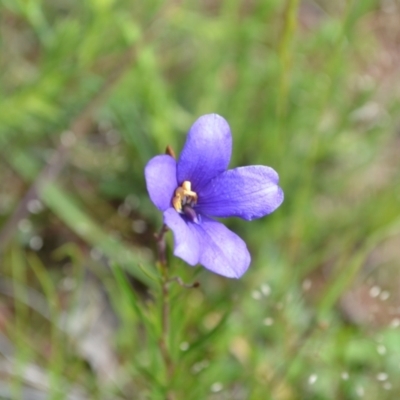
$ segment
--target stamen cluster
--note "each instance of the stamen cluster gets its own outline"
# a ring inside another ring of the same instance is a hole
[[[172,204],[175,210],[180,213],[184,213],[185,205],[192,207],[197,203],[198,196],[197,198],[197,193],[191,190],[191,181],[184,181],[181,186],[177,188],[172,199]]]

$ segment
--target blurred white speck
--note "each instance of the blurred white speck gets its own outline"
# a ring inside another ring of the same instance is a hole
[[[302,288],[304,291],[308,291],[311,287],[312,285],[312,281],[309,279],[305,279],[302,283]]]
[[[189,348],[189,343],[187,342],[182,342],[180,345],[180,350],[183,351],[187,351]]]
[[[22,232],[27,233],[31,231],[32,227],[32,223],[27,219],[21,219],[18,224],[18,229]]]
[[[101,259],[103,255],[102,251],[100,249],[96,248],[92,248],[90,251],[90,256],[93,260],[97,261]]]
[[[125,199],[125,204],[129,205],[131,208],[132,209],[137,209],[140,205],[140,201],[138,197],[134,194],[129,194]]]
[[[380,299],[383,301],[387,301],[385,300],[389,299],[390,295],[391,294],[387,291],[382,291],[380,295]]]
[[[385,355],[387,351],[385,346],[381,344],[377,346],[377,351],[379,355]]]
[[[397,10],[396,2],[393,0],[386,0],[382,2],[382,8],[384,12],[388,14],[392,14],[396,12]]]
[[[382,107],[377,103],[372,101],[367,103],[361,107],[353,111],[350,115],[350,117],[353,121],[358,122],[371,122],[377,119],[382,116],[383,112]]]
[[[122,217],[128,217],[131,211],[131,207],[130,206],[128,203],[122,203],[118,208],[118,214]]]
[[[390,325],[391,327],[396,328],[400,326],[400,320],[399,318],[395,318],[391,321]]]
[[[68,147],[69,147],[73,146],[76,142],[76,136],[74,132],[70,131],[65,131],[61,133],[60,140],[63,146]]]
[[[360,89],[363,90],[371,90],[374,86],[374,81],[372,77],[368,75],[362,75],[358,77],[358,81],[357,83]]]
[[[380,381],[386,381],[388,378],[388,374],[384,372],[380,372],[382,373],[378,373],[376,377],[377,380]]]
[[[269,296],[271,292],[271,289],[269,285],[267,284],[263,284],[261,287],[261,291],[264,296]]]
[[[370,296],[374,298],[378,296],[381,292],[381,290],[379,286],[375,286],[371,287],[371,288],[369,292]]]
[[[348,372],[344,371],[346,372],[342,372],[341,377],[343,380],[347,380],[349,379],[349,375]]]
[[[269,326],[273,325],[274,321],[273,318],[269,317],[268,317],[264,319],[263,322],[264,325]]]
[[[392,388],[392,384],[390,382],[386,382],[383,384],[383,388],[386,390],[391,390]]]
[[[30,364],[32,365],[27,365],[24,374],[26,380],[32,382],[41,382],[45,379],[45,375],[43,373],[41,368],[37,366]]]
[[[204,360],[199,362],[198,362],[193,365],[191,369],[192,373],[195,374],[201,372],[201,371],[209,366],[209,362],[208,360]]]
[[[35,251],[37,251],[41,249],[43,245],[43,239],[39,236],[34,236],[30,239],[29,244],[30,248]]]
[[[363,397],[365,393],[365,391],[363,387],[362,386],[358,386],[356,389],[356,393],[359,397]]]
[[[308,381],[309,384],[312,385],[317,381],[318,377],[316,374],[313,374],[309,376]]]
[[[136,233],[140,234],[144,233],[147,227],[147,225],[145,221],[141,220],[136,220],[132,222],[132,230]]]
[[[27,207],[28,211],[33,214],[37,214],[41,212],[43,210],[43,206],[41,201],[37,199],[32,199],[28,202]]]
[[[62,280],[61,284],[63,289],[67,291],[69,291],[75,289],[76,285],[76,281],[74,278],[70,277],[66,277]]]
[[[252,291],[251,295],[253,299],[258,300],[260,300],[262,296],[260,292],[256,290],[255,290],[253,291]]]
[[[223,388],[223,387],[222,383],[218,382],[216,382],[212,384],[210,389],[211,391],[211,392],[215,393],[220,392]]]

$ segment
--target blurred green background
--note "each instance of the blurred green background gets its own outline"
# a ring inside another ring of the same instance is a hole
[[[396,0],[284,0],[167,1],[109,0],[1,0],[0,5],[0,379],[0,399],[254,399],[398,399],[400,395],[400,169],[400,82],[400,3]],[[212,112],[225,116],[232,129],[234,148],[231,166],[263,164],[278,170],[286,201],[274,214],[253,222],[231,219],[226,224],[246,241],[252,254],[252,266],[241,280],[229,280],[171,258],[172,273],[187,282],[200,281],[200,289],[188,289],[171,284],[171,355],[176,372],[169,380],[160,356],[160,287],[155,275],[155,233],[163,221],[146,194],[143,170],[147,161],[170,145],[179,153],[190,125],[201,115]]]

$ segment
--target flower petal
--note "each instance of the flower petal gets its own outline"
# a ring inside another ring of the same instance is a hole
[[[170,155],[158,155],[151,159],[147,164],[145,168],[145,176],[147,188],[150,198],[157,208],[163,211],[171,207],[171,200],[178,185],[176,177],[176,162]]]
[[[251,166],[247,167],[241,167],[226,171],[212,180],[201,192],[198,192],[198,203],[196,209],[199,213],[209,215],[215,217],[239,217],[247,220],[251,220],[271,213],[283,203],[284,195],[282,189],[278,186],[279,178],[275,170],[266,166]]]
[[[173,231],[174,237],[174,255],[182,259],[193,266],[199,263],[199,257],[200,247],[197,235],[188,226],[193,224],[187,223],[181,215],[176,212],[174,208],[169,208],[164,213],[164,223]]]
[[[198,224],[189,223],[188,226],[193,233],[197,235],[198,240],[200,247],[200,255],[199,262],[206,268],[213,272],[226,277],[233,278],[238,278],[242,276],[248,268],[251,262],[251,258],[245,243],[241,238],[231,231],[221,223],[206,217],[202,215],[202,222]]]
[[[197,191],[201,190],[211,179],[227,169],[230,160],[232,149],[232,138],[229,126],[226,120],[222,117],[216,114],[209,114],[201,117],[193,124],[189,131],[187,139],[178,161],[177,170],[177,176],[179,184],[185,181],[190,181],[192,184],[192,190]]]

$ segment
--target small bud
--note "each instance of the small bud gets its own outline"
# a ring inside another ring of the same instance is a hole
[[[166,147],[165,154],[169,155],[173,158],[176,159],[176,156],[174,151],[170,145],[169,145]]]

